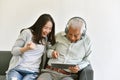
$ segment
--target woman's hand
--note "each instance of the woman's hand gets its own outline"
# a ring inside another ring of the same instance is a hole
[[[34,44],[36,43],[30,42],[28,43],[24,46],[24,47],[19,50],[23,53],[26,52],[24,51],[35,49],[36,45]]]
[[[36,45],[32,42],[30,42],[26,44],[26,47],[28,50],[35,49]]]

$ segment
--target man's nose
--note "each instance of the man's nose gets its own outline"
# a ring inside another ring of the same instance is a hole
[[[73,36],[71,36],[71,41],[75,41],[75,37]]]

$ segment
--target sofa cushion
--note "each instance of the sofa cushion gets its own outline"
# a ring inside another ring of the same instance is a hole
[[[0,80],[6,80],[5,75],[3,76],[0,75]]]

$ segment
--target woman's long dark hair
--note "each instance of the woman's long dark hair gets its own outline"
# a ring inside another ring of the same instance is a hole
[[[34,42],[38,44],[40,44],[40,41],[41,43],[43,38],[42,35],[42,30],[45,25],[48,21],[51,21],[53,26],[52,25],[52,30],[51,31],[47,36],[47,41],[48,41],[53,45],[55,42],[55,24],[53,18],[52,19],[51,15],[47,14],[44,14],[40,16],[34,24],[30,27],[27,29],[30,29],[33,35],[33,40],[32,38],[33,42]]]

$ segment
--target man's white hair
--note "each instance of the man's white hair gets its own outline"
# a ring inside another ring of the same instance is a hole
[[[83,22],[83,19],[78,17],[74,17],[72,18],[68,21],[67,25],[68,31],[70,27],[75,28],[81,28],[81,32],[82,34],[85,29],[85,25],[86,25],[84,20]],[[81,25],[83,26],[80,26]]]

